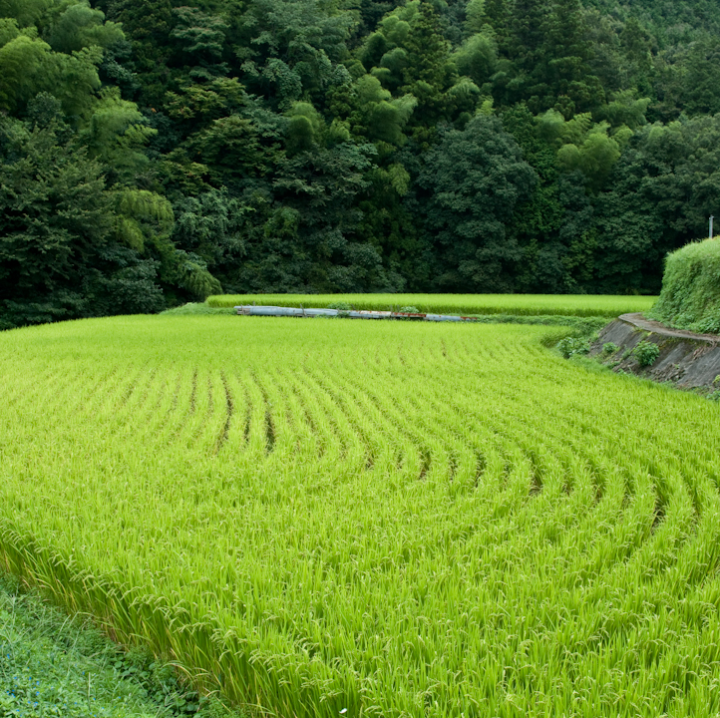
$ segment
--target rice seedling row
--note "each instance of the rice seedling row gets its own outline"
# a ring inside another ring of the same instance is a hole
[[[279,716],[407,716],[657,716],[716,715],[720,710],[720,587],[719,406],[697,397],[609,374],[589,373],[545,349],[546,327],[325,322],[276,319],[162,316],[93,320],[6,332],[0,339],[0,556],[10,570],[45,589],[69,609],[90,611],[124,641],[144,643],[182,665],[198,686]]]

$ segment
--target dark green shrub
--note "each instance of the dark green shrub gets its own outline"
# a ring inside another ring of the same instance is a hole
[[[589,353],[589,340],[578,337],[564,337],[557,345],[557,347],[565,359],[575,355],[584,355]]]
[[[643,339],[635,348],[632,353],[638,361],[641,366],[651,366],[657,359],[660,353],[659,346]]]
[[[616,353],[619,349],[618,345],[612,342],[608,342],[603,344],[603,350],[602,348],[603,354],[608,356]]]

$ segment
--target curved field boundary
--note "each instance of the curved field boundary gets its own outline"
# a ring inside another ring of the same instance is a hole
[[[720,407],[699,397],[583,369],[543,348],[547,328],[528,326],[302,322],[286,319],[163,316],[90,320],[17,330],[0,336],[0,552],[6,565],[69,607],[92,612],[123,640],[145,643],[183,667],[199,686],[277,716],[598,716],[713,715],[720,710],[720,613]]]
[[[208,297],[207,304],[211,307],[232,307],[245,304],[269,305],[287,307],[296,307],[300,306],[322,308],[336,302],[346,302],[359,310],[384,310],[406,306],[413,306],[423,313],[469,314],[562,315],[575,316],[617,316],[624,313],[648,311],[657,298],[648,296],[576,295],[513,295],[509,294],[491,295],[397,294],[298,295],[284,294],[262,294],[258,295],[218,295]]]
[[[673,338],[687,339],[698,342],[711,344],[715,345],[720,343],[720,336],[711,334],[705,334],[697,333],[687,330],[672,329],[658,321],[646,319],[642,313],[628,313],[617,317],[622,321],[640,329],[654,333],[663,336]]]

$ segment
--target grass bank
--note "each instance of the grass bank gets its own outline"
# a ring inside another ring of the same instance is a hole
[[[674,328],[685,329],[701,333],[720,333],[720,239],[716,238],[688,244],[667,256],[661,295],[649,316]]]
[[[154,660],[148,653],[136,650],[125,653],[82,617],[70,618],[45,602],[34,592],[22,591],[16,579],[4,574],[0,576],[0,717],[47,718],[58,715],[68,718],[228,718],[232,715],[218,704],[200,696],[179,682],[172,666]]]

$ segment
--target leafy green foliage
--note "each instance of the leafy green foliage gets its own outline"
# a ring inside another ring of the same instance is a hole
[[[657,292],[665,255],[706,234],[708,217],[720,201],[720,118],[699,117],[686,122],[642,127],[615,167],[611,181],[612,187],[600,196],[595,204],[600,247],[602,251],[597,258],[597,271],[603,291],[625,291],[632,286]]]
[[[641,367],[647,367],[652,365],[657,359],[660,353],[660,349],[658,345],[652,342],[645,340],[641,340],[633,350],[632,354],[637,360]]]
[[[341,302],[333,302],[327,305],[327,308],[339,310],[348,311],[352,309],[352,307],[349,303],[340,301]]]
[[[57,166],[63,153],[97,163],[106,211],[98,227],[112,226],[102,255],[68,253],[75,275],[70,292],[48,293],[36,272],[38,317],[66,317],[105,312],[117,299],[91,287],[114,286],[121,270],[124,297],[137,282],[136,310],[156,310],[213,292],[508,291],[535,293],[658,293],[664,255],[701,235],[707,216],[718,206],[718,23],[713,12],[719,0],[688,0],[682,12],[667,2],[612,6],[605,0],[471,0],[459,3],[362,1],[353,4],[307,0],[221,0],[188,6],[164,0],[0,0],[0,110],[7,121],[45,128],[54,116],[62,130],[42,152],[42,163]],[[1,304],[4,326],[25,321]],[[473,162],[494,175],[472,172]],[[26,296],[7,299],[25,305]]]
[[[497,63],[497,52],[496,43],[492,35],[488,35],[478,32],[467,39],[452,57],[460,74],[469,77],[479,88],[493,76]]]
[[[576,355],[583,355],[588,354],[590,348],[587,339],[581,337],[569,336],[562,339],[558,342],[557,347],[563,357],[567,359]]]
[[[607,342],[603,344],[602,350],[603,354],[607,355],[611,355],[617,352],[619,349],[618,345],[613,342]]]
[[[48,42],[54,51],[70,55],[74,53],[93,46],[107,48],[123,40],[123,34],[119,25],[111,22],[105,22],[104,14],[100,11],[91,7],[88,0],[68,4],[62,9],[53,23],[48,36]]]
[[[5,327],[86,316],[157,311],[167,306],[162,290],[172,284],[182,295],[203,297],[221,290],[220,282],[209,274],[203,261],[173,246],[170,237],[174,223],[171,204],[151,175],[146,145],[157,134],[135,104],[122,98],[118,87],[102,87],[98,69],[105,51],[125,41],[119,24],[105,22],[103,13],[83,2],[58,6],[40,3],[33,7],[7,2],[0,9],[0,66],[3,77],[0,101],[7,114],[0,121],[0,280],[0,326]],[[35,23],[21,28],[20,19]]]
[[[1,576],[0,584],[0,715],[32,718],[47,718],[60,715],[70,718],[106,717],[111,718],[185,718],[193,715],[199,718],[216,718],[220,712],[217,702],[202,697],[180,682],[172,667],[155,660],[145,652],[136,649],[124,652],[100,634],[92,625],[78,617],[68,618],[42,601],[38,595],[20,591],[16,582],[9,576]]]
[[[673,327],[716,334],[720,333],[720,240],[713,239],[689,244],[667,256],[661,295],[648,315]]]
[[[437,286],[444,289],[509,291],[513,289],[512,278],[521,255],[513,236],[507,236],[506,225],[516,209],[529,199],[536,182],[536,176],[530,165],[523,161],[521,153],[511,136],[505,133],[497,117],[477,116],[462,130],[448,130],[442,133],[437,148],[427,154],[425,169],[418,182],[428,194],[426,212],[428,228],[436,232],[438,244],[443,247],[442,271],[437,272]]]
[[[3,309],[0,319],[2,328],[75,317],[155,311],[163,306],[162,294],[155,282],[155,264],[113,241],[115,219],[112,196],[107,190],[99,163],[87,157],[87,153],[68,142],[58,143],[66,131],[56,118],[43,127],[8,119],[0,119],[0,302]],[[45,108],[34,107],[40,114]]]

